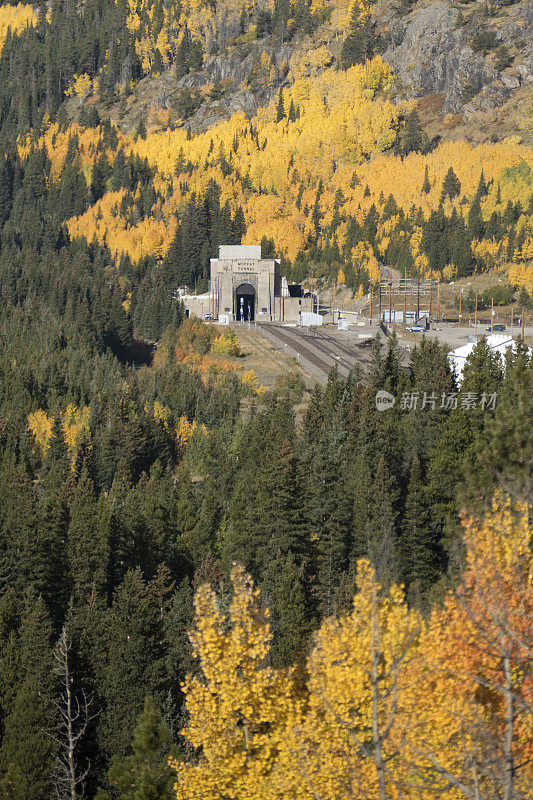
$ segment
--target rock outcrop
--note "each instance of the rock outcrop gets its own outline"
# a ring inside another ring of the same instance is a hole
[[[382,56],[398,76],[400,93],[409,98],[420,98],[428,95],[441,94],[445,96],[443,111],[453,113],[462,112],[467,116],[475,110],[489,110],[500,105],[523,83],[533,83],[533,4],[532,0],[502,9],[501,16],[494,18],[484,16],[480,8],[465,7],[464,12],[441,0],[430,4],[415,8],[408,16],[399,19],[393,10],[384,13],[381,23],[388,32],[389,45]],[[472,46],[482,30],[492,37],[492,46],[482,51]],[[508,64],[502,68],[503,60],[496,55],[502,46],[508,54]]]

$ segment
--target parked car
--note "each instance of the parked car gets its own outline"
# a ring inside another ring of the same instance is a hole
[[[506,330],[506,325],[502,324],[495,324],[491,327],[492,326],[487,326],[486,331],[491,332],[502,332]]]
[[[407,328],[407,330],[411,332],[424,332],[426,331],[426,327],[422,325],[413,325]]]

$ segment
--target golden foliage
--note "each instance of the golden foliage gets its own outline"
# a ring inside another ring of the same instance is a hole
[[[270,630],[269,613],[259,604],[259,593],[241,566],[232,571],[234,595],[229,607],[207,586],[200,587],[195,599],[196,623],[191,639],[200,670],[183,684],[190,721],[181,733],[200,755],[188,763],[171,760],[177,773],[176,800],[243,798],[309,800],[432,800],[444,793],[451,798],[526,797],[533,778],[531,725],[533,617],[532,529],[527,506],[497,494],[492,509],[481,522],[463,517],[466,561],[461,584],[448,594],[442,607],[435,607],[427,623],[407,605],[402,588],[394,585],[386,592],[379,584],[372,565],[364,559],[357,563],[357,590],[351,611],[322,621],[307,662],[306,685],[297,688],[292,674],[269,667]]]
[[[385,787],[392,797],[402,775],[400,748],[405,722],[406,704],[411,685],[410,667],[417,656],[422,621],[418,613],[409,609],[402,589],[394,585],[388,593],[383,592],[370,563],[362,558],[357,565],[357,590],[350,613],[323,621],[308,661],[309,704],[303,715],[290,719],[290,729],[285,740],[284,771],[298,798],[320,797],[324,800],[345,800],[379,797],[379,761],[383,761]]]
[[[86,73],[79,75],[75,75],[72,84],[66,92],[67,96],[75,95],[78,97],[83,97],[84,95],[89,93],[92,88],[92,78]]]
[[[53,418],[47,416],[46,412],[41,409],[36,410],[28,415],[28,429],[32,434],[35,440],[35,445],[40,456],[44,458],[49,448],[52,434]]]
[[[180,448],[185,448],[196,430],[203,434],[207,434],[207,427],[203,424],[198,426],[196,420],[189,421],[186,416],[181,416],[178,420],[175,430],[177,442]]]
[[[262,396],[266,392],[266,388],[262,385],[258,383],[257,374],[256,376],[255,370],[251,369],[246,371],[245,371],[241,377],[241,381],[242,385],[252,393],[258,396]]]
[[[73,460],[81,440],[89,434],[89,425],[90,409],[87,405],[80,409],[73,404],[69,404],[64,412],[61,416],[61,425],[66,446]]]
[[[533,644],[533,573],[531,555],[532,529],[526,504],[514,504],[500,493],[494,499],[492,509],[481,522],[465,516],[463,520],[466,555],[466,564],[461,584],[456,591],[448,594],[443,608],[434,610],[421,644],[425,667],[413,675],[413,707],[417,709],[417,723],[408,731],[409,751],[415,760],[433,770],[433,797],[451,782],[452,798],[465,796],[458,783],[471,787],[472,796],[498,796],[506,779],[507,747],[512,748],[516,771],[514,778],[516,796],[525,796],[533,778],[533,756],[531,732],[531,700],[533,693],[531,666],[531,648]]]
[[[242,567],[235,567],[231,574],[233,597],[226,612],[211,587],[205,585],[199,589],[195,598],[195,629],[190,635],[194,655],[199,663],[199,674],[187,677],[183,686],[189,720],[181,734],[192,747],[200,749],[198,762],[186,763],[171,759],[171,764],[177,773],[176,796],[178,800],[218,800],[222,797],[244,800],[271,797],[270,777],[277,763],[282,744],[284,725],[295,698],[292,674],[269,667],[268,658],[272,637],[269,621],[269,612],[261,607],[259,593]]]
[[[533,264],[528,265],[521,263],[523,264],[511,264],[509,270],[509,282],[511,285],[515,285],[526,288],[530,293],[533,292]]]
[[[210,351],[214,354],[225,356],[235,356],[239,355],[239,345],[238,338],[233,328],[228,328],[227,330],[215,338]]]
[[[61,423],[61,428],[66,447],[72,460],[74,460],[80,443],[88,436],[90,431],[89,426],[90,409],[87,405],[80,409],[74,404],[68,404],[64,412],[60,413]],[[52,441],[53,417],[47,415],[44,410],[40,409],[28,415],[28,429],[33,434],[38,455],[42,458],[46,456]]]
[[[7,35],[9,29],[13,35],[21,32],[26,28],[33,25],[38,21],[31,5],[20,3],[15,5],[4,4],[0,6],[0,53]]]
[[[133,152],[158,169],[153,186],[160,196],[150,215],[138,220],[135,215],[120,212],[125,191],[109,192],[83,215],[67,222],[71,237],[85,236],[109,247],[117,260],[125,252],[136,262],[145,255],[165,257],[175,232],[176,221],[194,191],[198,196],[213,179],[221,187],[221,203],[243,208],[247,229],[243,244],[259,242],[267,229],[274,241],[277,253],[293,259],[314,235],[313,210],[320,181],[322,186],[319,207],[324,229],[332,222],[336,192],[343,191],[342,215],[363,221],[373,203],[381,213],[384,199],[391,193],[404,213],[419,206],[425,219],[439,206],[442,183],[448,170],[452,166],[461,184],[461,194],[452,201],[445,199],[445,212],[464,216],[463,198],[473,198],[482,169],[489,189],[480,206],[485,220],[495,211],[503,212],[509,200],[527,209],[531,192],[528,170],[533,168],[533,151],[512,139],[476,146],[464,141],[444,142],[428,155],[413,153],[401,158],[387,152],[396,135],[399,114],[410,104],[397,105],[391,101],[392,72],[379,57],[344,71],[325,67],[329,54],[322,46],[309,50],[293,65],[294,83],[283,90],[286,118],[277,123],[275,99],[250,120],[240,111],[201,134],[188,138],[185,128],[167,128],[136,140],[117,131],[118,140],[126,155]],[[80,160],[88,181],[101,138],[99,129],[84,131],[75,125],[63,132],[56,124],[49,125],[38,144],[45,144],[52,163],[52,180],[60,174],[71,135],[78,136]],[[473,255],[486,270],[506,268],[506,244],[482,240],[474,244]],[[521,216],[517,228],[524,231],[521,248],[513,255],[516,265],[533,261],[533,229],[529,216]],[[372,283],[381,276],[371,243],[360,243],[353,253],[353,261],[368,272]],[[410,235],[402,233],[423,275],[428,272],[420,251],[422,230],[419,224]],[[379,253],[384,256],[398,215],[378,224],[376,242]],[[153,13],[148,0],[130,1],[130,7],[142,26],[144,4]],[[179,154],[191,171],[187,181],[174,173]],[[335,234],[339,248],[343,246],[348,224],[342,220]],[[198,1],[186,6],[194,15],[211,14]],[[421,191],[427,166],[430,188],[428,195]],[[272,68],[266,55],[257,68],[267,71]],[[30,138],[20,143],[21,154],[29,152]],[[352,4],[336,8],[338,12],[352,14]],[[360,13],[368,13],[369,6],[361,2]],[[115,153],[103,148],[112,164]],[[290,106],[298,111],[289,120],[288,111]],[[452,275],[456,265],[450,264],[446,274]],[[358,182],[352,181],[356,164]]]

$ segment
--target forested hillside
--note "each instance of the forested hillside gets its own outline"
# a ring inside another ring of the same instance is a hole
[[[386,9],[338,2],[181,3],[60,0],[0,9],[0,800],[122,800],[316,798],[338,800],[439,797],[526,800],[531,772],[531,502],[533,361],[521,343],[503,366],[482,340],[467,361],[459,395],[443,346],[427,339],[414,348],[405,370],[395,337],[372,341],[372,370],[365,380],[355,368],[346,381],[333,372],[326,386],[307,393],[298,373],[287,374],[270,392],[240,366],[236,335],[184,316],[176,288],[206,289],[209,261],[221,243],[261,243],[264,255],[279,255],[288,278],[333,283],[342,276],[355,295],[369,289],[383,260],[409,275],[439,276],[443,281],[495,269],[528,304],[533,290],[533,152],[518,134],[480,144],[439,139],[386,61]],[[387,413],[375,409],[379,389],[400,399]],[[421,11],[407,4],[388,21],[392,37],[399,16]],[[169,102],[141,98],[156,85]],[[499,4],[487,16],[502,19],[508,6]],[[517,44],[516,63],[528,60]]]

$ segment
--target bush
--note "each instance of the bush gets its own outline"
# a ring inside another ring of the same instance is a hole
[[[486,55],[497,46],[498,41],[494,31],[486,30],[482,30],[474,36],[470,43],[471,48],[476,52],[482,52]]]
[[[223,333],[215,338],[211,350],[212,353],[223,356],[238,356],[240,352],[238,342],[238,338],[235,332],[231,327]]]
[[[461,100],[466,103],[470,102],[476,95],[477,91],[473,85],[469,80],[463,88],[461,92]]]
[[[511,66],[513,59],[505,46],[500,46],[497,51],[497,59],[495,63],[495,68],[497,71],[501,71]]]

